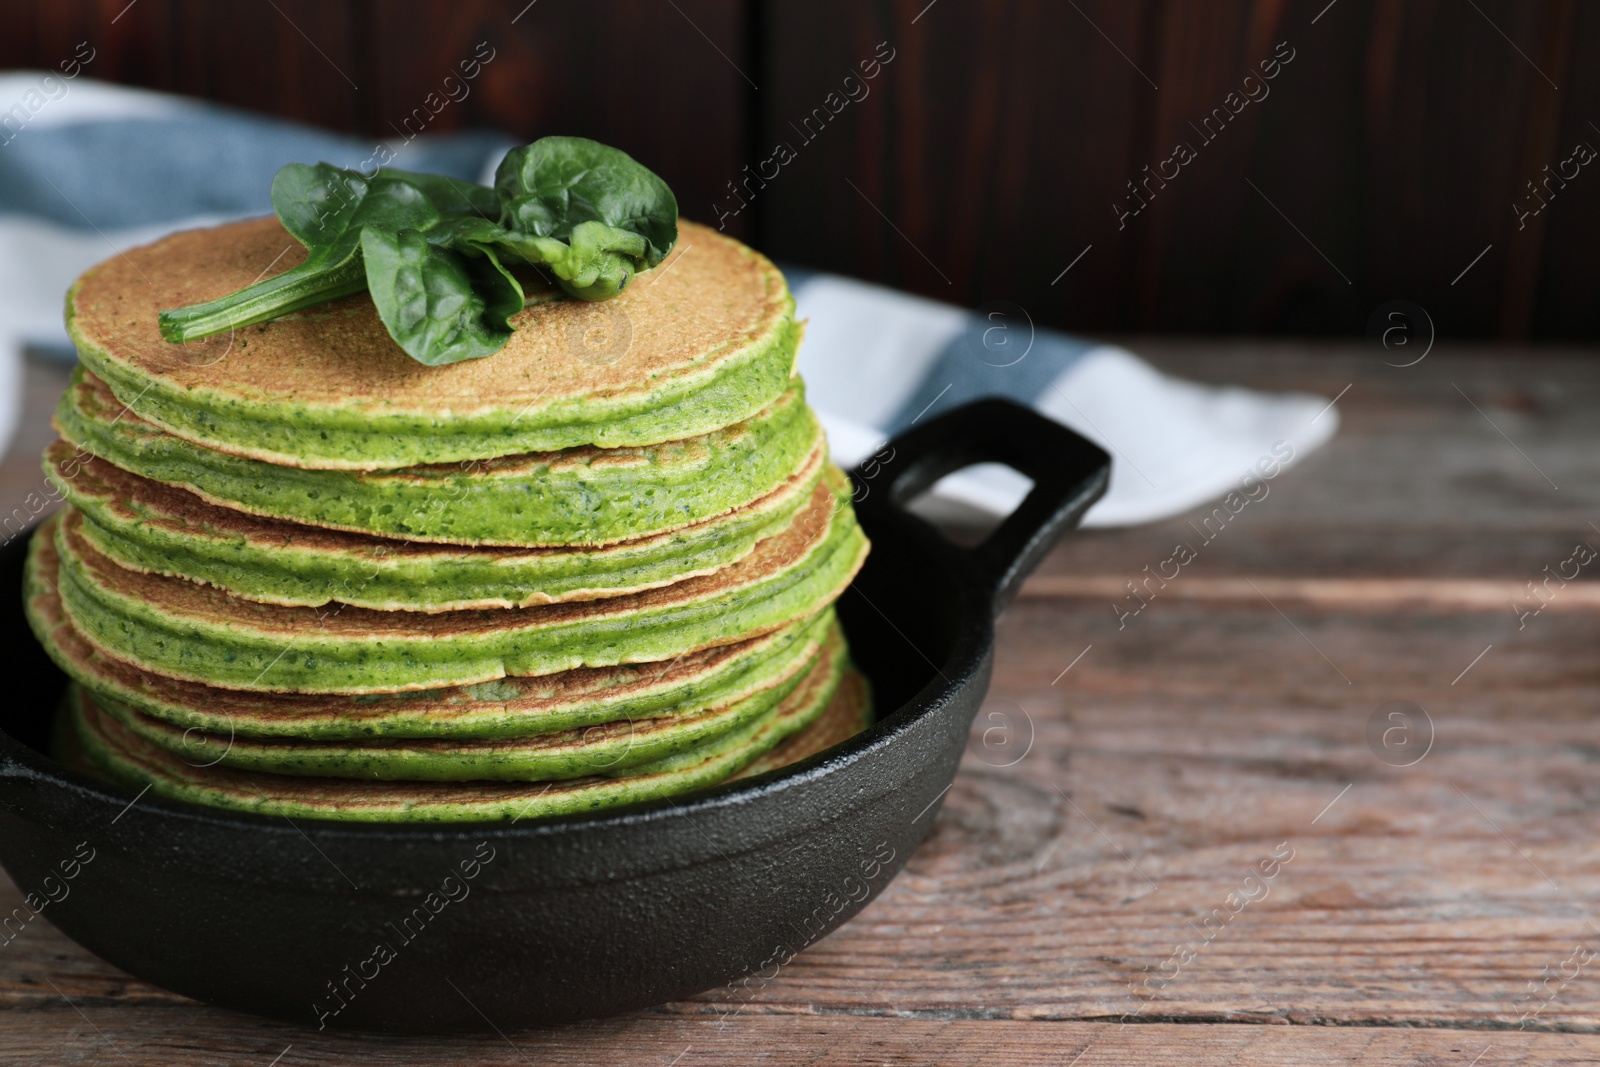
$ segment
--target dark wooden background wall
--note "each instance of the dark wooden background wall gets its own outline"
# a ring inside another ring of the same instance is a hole
[[[0,67],[53,67],[85,39],[98,50],[91,76],[196,95],[371,136],[386,136],[482,40],[497,51],[466,100],[439,113],[431,130],[495,125],[523,138],[576,132],[622,146],[669,179],[687,216],[715,221],[729,185],[787,141],[793,155],[726,225],[775,257],[854,274],[968,305],[1009,299],[1042,322],[1079,330],[1358,334],[1378,304],[1401,297],[1427,309],[1442,337],[1593,338],[1600,332],[1600,166],[1586,166],[1521,227],[1512,205],[1581,141],[1600,147],[1600,3],[1563,0],[933,0],[138,0],[2,0]],[[1284,41],[1295,54],[1268,89],[1208,144],[1191,130]],[[1182,139],[1198,156],[1121,227],[1114,205]],[[801,125],[884,42],[894,56],[819,133]]]

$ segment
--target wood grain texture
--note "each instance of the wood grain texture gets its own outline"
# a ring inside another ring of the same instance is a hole
[[[1155,338],[1136,338],[1125,343],[1172,372],[1220,384],[1250,382],[1267,389],[1309,391],[1330,399],[1345,392],[1337,407],[1342,427],[1331,445],[1272,481],[1268,497],[1247,507],[1207,544],[1195,531],[1204,511],[1133,529],[1080,532],[1042,565],[1037,582],[1057,574],[1134,580],[1172,555],[1177,542],[1194,543],[1199,557],[1178,581],[1243,575],[1293,578],[1494,579],[1521,586],[1567,558],[1580,538],[1599,544],[1600,470],[1580,442],[1600,439],[1600,382],[1581,350],[1460,348],[1443,343],[1414,368],[1387,366],[1381,350],[1345,346],[1245,343],[1206,347]]]
[[[1195,578],[1143,586],[1144,575],[1141,571],[1138,598],[1149,603],[1158,598],[1204,601],[1293,602],[1320,608],[1381,612],[1402,608],[1483,611],[1504,614],[1509,604],[1526,601],[1530,611],[1534,605],[1524,584],[1510,580],[1476,579],[1342,578]],[[1027,582],[1022,594],[1031,598],[1072,598],[1101,599],[1114,603],[1128,597],[1127,579],[1113,575],[1091,576],[1052,574],[1035,576]],[[1566,584],[1537,603],[1540,612],[1591,612],[1600,610],[1600,581]],[[1123,610],[1144,609],[1140,604],[1128,601]]]
[[[1131,343],[1196,378],[1345,394],[1341,435],[1238,517],[1166,591],[1120,625],[1103,588],[1108,578],[1136,575],[1187,521],[1077,535],[1053,555],[1000,622],[995,681],[933,835],[876,903],[761,986],[721,991],[617,1020],[501,1037],[423,1041],[325,1036],[197,1005],[116,972],[40,921],[0,951],[0,1062],[281,1063],[1073,1063],[1423,1064],[1588,1063],[1600,1058],[1600,979],[1574,946],[1600,947],[1600,843],[1596,843],[1600,613],[1589,572],[1524,625],[1490,600],[1559,559],[1592,518],[1598,370],[1580,354],[1439,352],[1404,372],[1349,348]],[[1369,722],[1391,700],[1420,707],[1401,737],[1370,733]],[[9,495],[33,459],[13,452],[0,468]],[[0,913],[17,904],[18,889],[0,888]],[[1288,857],[1264,883],[1261,862]],[[1558,482],[1554,491],[1530,467],[1530,458]]]
[[[461,107],[442,111],[440,129],[496,128],[527,142],[549,134],[581,134],[624,149],[660,174],[679,197],[685,217],[711,222],[704,205],[738,172],[753,83],[747,80],[748,10],[739,0],[678,0],[674,3],[602,4],[482,0],[444,4],[405,0],[381,5],[369,14],[375,133],[385,137],[482,41],[496,51]],[[737,220],[728,232],[747,239],[751,233]]]
[[[54,69],[85,39],[97,50],[86,76],[186,94],[395,143],[422,127],[432,134],[491,127],[530,141],[550,133],[588,136],[627,150],[665,177],[693,219],[739,168],[753,90],[739,70],[748,66],[749,11],[741,0],[691,0],[635,4],[462,0],[446,4],[414,0],[246,0],[225,4],[191,0],[17,0],[6,5],[6,32],[0,35],[0,66]],[[460,63],[486,55],[477,77],[462,83]],[[435,93],[422,121],[406,122]],[[729,232],[750,236],[742,219]]]
[[[1342,0],[1332,7],[1265,0],[1042,3],[1032,0],[903,0],[879,5],[775,0],[765,52],[773,91],[762,98],[761,150],[806,112],[880,39],[899,51],[870,99],[846,109],[762,195],[757,233],[778,254],[975,306],[1000,298],[1022,306],[1039,322],[1085,331],[1118,330],[1356,333],[1382,302],[1401,297],[1420,303],[1454,336],[1593,337],[1596,311],[1580,294],[1593,288],[1600,234],[1600,198],[1581,173],[1531,224],[1519,227],[1512,203],[1584,138],[1600,146],[1600,131],[1587,127],[1600,101],[1600,79],[1580,58],[1600,28],[1595,12],[1571,3]],[[1295,57],[1219,134],[1197,128],[1281,42]],[[1142,183],[1182,141],[1197,155],[1167,182]],[[1125,219],[1132,181],[1148,205]],[[1490,244],[1488,254],[1457,285],[1451,283]],[[817,218],[851,220],[848,226],[818,226]]]
[[[54,68],[83,40],[98,49],[89,76],[194,95],[374,137],[389,137],[481,41],[496,51],[466,98],[439,111],[429,130],[496,127],[523,138],[574,132],[621,146],[664,175],[690,218],[717,221],[774,256],[901,286],[972,307],[1004,299],[1044,324],[1082,331],[1358,334],[1378,305],[1399,297],[1422,305],[1448,337],[1591,338],[1600,328],[1600,179],[1586,166],[1544,191],[1548,206],[1521,220],[1515,207],[1582,142],[1600,149],[1600,67],[1582,61],[1600,45],[1600,8],[1570,0],[1338,0],[1332,5],[1274,0],[936,0],[665,0],[527,1],[318,0],[11,0],[0,40],[0,67]],[[1295,56],[1218,134],[1200,127],[1283,43]],[[730,212],[730,195],[783,144],[795,157],[744,190],[745,208]],[[1197,153],[1169,182],[1148,178],[1182,141]],[[883,43],[895,57],[863,86],[860,67]]]
[[[1565,1067],[1594,1063],[1600,1037],[1555,1033],[1505,1034],[1455,1030],[1315,1029],[1257,1024],[1201,1027],[1165,1024],[1127,1025],[955,1019],[939,1020],[761,1016],[726,1021],[641,1014],[619,1022],[500,1036],[403,1041],[376,1037],[309,1038],[300,1032],[208,1009],[161,1008],[109,1028],[91,1004],[81,1017],[64,1005],[18,1019],[14,1059],[0,1051],[0,1064],[105,1062],[190,1067],[205,1064],[281,1064],[287,1067],[354,1064],[415,1065],[460,1062],[486,1067],[569,1064],[602,1067],[782,1064],[803,1067],[857,1067],[864,1063],[894,1067],[984,1067],[993,1063],[1027,1067],[1137,1067],[1173,1063],[1204,1067],[1326,1067],[1328,1063],[1366,1067],[1463,1067],[1481,1054],[1480,1064],[1510,1063]]]

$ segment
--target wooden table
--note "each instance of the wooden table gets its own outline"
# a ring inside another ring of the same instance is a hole
[[[1402,370],[1355,346],[1136,342],[1163,366],[1199,379],[1340,394],[1341,433],[1203,543],[1188,517],[1138,529],[1080,534],[1051,556],[1001,621],[995,685],[932,837],[880,899],[843,930],[807,950],[745,1005],[700,998],[623,1018],[546,1031],[420,1041],[322,1034],[201,1006],[116,972],[40,922],[0,953],[0,1063],[255,1064],[880,1064],[1539,1064],[1600,1062],[1600,959],[1584,962],[1600,945],[1600,738],[1594,719],[1600,688],[1600,560],[1520,620],[1511,603],[1584,541],[1600,547],[1600,362],[1591,353],[1439,351]],[[9,505],[38,484],[33,459],[59,372],[31,367],[29,425],[0,474]],[[1197,557],[1122,626],[1109,603],[1183,540]],[[1388,701],[1412,702],[1410,733],[1370,732],[1369,719]],[[6,883],[0,912],[20,899]]]

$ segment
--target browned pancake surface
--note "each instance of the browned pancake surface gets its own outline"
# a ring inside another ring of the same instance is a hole
[[[82,337],[136,371],[182,389],[199,388],[258,402],[275,401],[377,413],[460,414],[653,391],[676,375],[715,365],[770,329],[787,313],[787,290],[768,260],[710,228],[681,221],[679,242],[664,262],[609,301],[558,300],[528,307],[511,319],[516,331],[503,350],[486,358],[429,368],[408,357],[384,330],[369,296],[360,294],[244,329],[235,337],[185,346],[164,341],[157,330],[157,312],[217,299],[303,261],[305,250],[272,216],[205,230],[188,231],[110,258],[87,274],[70,299]],[[593,357],[621,329],[630,337],[625,353],[609,362]]]
[[[838,689],[820,718],[747,766],[734,777],[739,778],[750,777],[796,763],[845,741],[870,725],[870,685],[854,667],[845,671]]]

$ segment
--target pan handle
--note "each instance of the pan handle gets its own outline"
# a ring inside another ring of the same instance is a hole
[[[857,484],[858,509],[870,510],[888,509],[927,527],[904,506],[945,475],[977,463],[994,462],[1005,464],[1030,478],[1035,483],[1023,503],[976,548],[960,548],[939,537],[946,550],[960,557],[990,598],[996,613],[1008,604],[1022,582],[1065,532],[1076,526],[1089,507],[1104,494],[1109,480],[1110,457],[1098,446],[1046,416],[1008,400],[993,397],[964,405],[896,436],[877,456],[852,472]],[[876,479],[882,472],[890,475],[886,492],[874,492]]]

